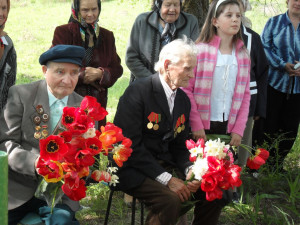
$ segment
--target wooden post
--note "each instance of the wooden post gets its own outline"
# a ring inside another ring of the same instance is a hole
[[[0,151],[0,218],[1,224],[8,224],[8,157],[6,152],[2,151]]]

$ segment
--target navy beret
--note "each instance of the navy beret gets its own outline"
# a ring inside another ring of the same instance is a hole
[[[85,53],[85,49],[83,47],[71,45],[56,45],[48,50],[42,54],[41,55],[39,59],[39,63],[42,65],[46,65],[49,61],[55,62],[70,63],[76,64],[80,66],[82,66],[82,61],[84,57]]]

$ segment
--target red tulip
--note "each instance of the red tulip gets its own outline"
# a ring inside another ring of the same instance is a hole
[[[46,138],[47,139],[41,139],[40,142],[40,157],[45,161],[49,160],[58,161],[62,159],[67,152],[68,150],[68,146],[69,145],[65,144],[64,139],[58,136],[53,135],[51,135]]]

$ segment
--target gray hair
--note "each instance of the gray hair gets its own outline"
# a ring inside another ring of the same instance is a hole
[[[169,43],[163,47],[159,55],[159,59],[158,62],[156,62],[154,70],[157,71],[161,72],[164,68],[164,63],[166,59],[170,60],[172,64],[177,64],[184,55],[188,55],[194,57],[196,57],[198,53],[198,49],[192,40],[188,38],[184,35],[182,39],[177,39]]]

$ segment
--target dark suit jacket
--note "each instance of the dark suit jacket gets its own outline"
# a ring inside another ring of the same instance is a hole
[[[35,162],[39,154],[39,140],[34,137],[37,125],[34,122],[34,118],[39,115],[35,107],[39,105],[43,106],[44,113],[48,114],[50,120],[50,112],[48,95],[47,90],[47,86],[46,81],[42,80],[28,84],[12,86],[9,91],[7,103],[0,117],[0,150],[8,152],[9,175],[8,200],[8,208],[13,209],[23,204],[32,198],[38,185],[38,177],[35,172]],[[73,94],[69,95],[68,102],[68,106],[79,106],[83,98],[74,92]],[[79,204],[66,198],[66,202],[74,211],[79,209]],[[50,125],[49,120],[46,122],[41,122],[40,126],[48,126],[47,130],[50,130]]]
[[[189,161],[189,153],[185,145],[185,141],[189,133],[189,125],[188,125],[190,110],[190,101],[184,92],[180,89],[177,90],[172,117],[170,113],[167,100],[158,74],[133,82],[126,90],[124,94],[120,99],[114,121],[115,125],[123,129],[123,134],[132,140],[132,147],[133,151],[131,156],[118,171],[119,183],[115,189],[126,190],[139,186],[144,180],[147,177],[154,179],[161,174],[166,171],[158,161],[162,160],[173,166],[177,167],[183,172],[191,164]],[[160,129],[156,130],[146,128],[149,121],[148,116],[153,112],[161,115],[161,120],[158,124]],[[186,119],[185,124],[185,129],[174,137],[174,130],[176,126],[176,122],[181,115],[184,115]]]

